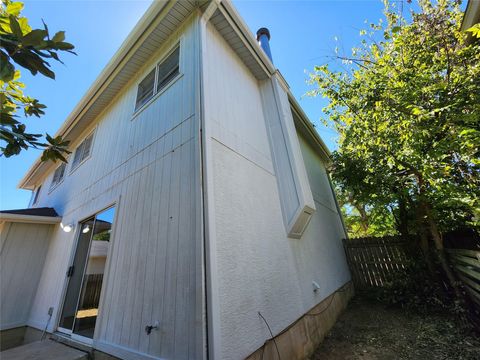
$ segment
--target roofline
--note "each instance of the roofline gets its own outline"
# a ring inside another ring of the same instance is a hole
[[[114,55],[62,125],[55,135],[65,137],[76,124],[108,84],[114,79],[116,74],[128,60],[142,43],[143,38],[147,36],[162,19],[161,13],[166,14],[175,4],[179,0],[155,0],[145,13]],[[219,2],[219,9],[228,16],[232,26],[236,27],[242,36],[246,47],[269,75],[280,74],[272,62],[259,46],[250,30],[230,0],[209,0]],[[312,125],[308,117],[298,103],[289,89],[287,89],[288,97],[303,126],[311,141],[313,146],[325,156],[326,160],[330,160],[330,152]],[[43,162],[39,156],[37,159],[17,185],[18,188],[34,190],[33,185],[27,185]]]
[[[324,156],[324,158],[329,164],[331,161],[331,153],[327,146],[318,133],[311,122],[308,117],[300,106],[298,102],[291,92],[289,90],[288,95],[289,101],[291,105],[293,111],[295,111],[301,121],[301,125],[303,125],[305,132],[309,135],[309,139],[312,146]]]
[[[239,29],[241,33],[248,42],[250,46],[248,47],[252,54],[269,71],[269,75],[273,75],[277,70],[270,58],[268,57],[258,44],[253,34],[230,0],[221,0],[220,7],[224,9],[231,19]]]
[[[146,34],[153,23],[161,12],[169,5],[173,5],[177,0],[155,0],[149,7],[119,48],[112,58],[105,67],[67,118],[62,124],[60,128],[54,136],[64,136],[78,120],[79,117],[89,104],[98,94],[101,90],[112,78],[115,72],[119,67],[132,53],[133,48],[136,43],[140,43],[140,38]],[[17,185],[17,188],[27,188],[26,184],[31,177],[42,163],[40,156],[37,159]]]
[[[25,223],[48,224],[55,224],[60,223],[62,218],[60,217],[41,216],[35,215],[14,214],[6,213],[0,213],[0,222],[10,222]]]

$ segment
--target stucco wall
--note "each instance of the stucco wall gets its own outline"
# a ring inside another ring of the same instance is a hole
[[[301,144],[312,189],[319,195],[314,195],[317,210],[301,239],[288,239],[283,221],[276,176],[273,169],[270,149],[265,147],[268,142],[259,84],[213,27],[208,26],[206,39],[205,82],[205,119],[207,130],[207,162],[210,161],[213,185],[208,194],[209,205],[215,208],[209,212],[215,219],[209,219],[212,264],[216,269],[210,268],[213,286],[217,288],[213,293],[218,299],[218,305],[215,325],[220,329],[215,334],[213,354],[220,359],[242,359],[258,348],[270,337],[267,327],[259,316],[258,311],[266,318],[274,334],[278,333],[350,279],[341,243],[343,232],[326,176],[321,160],[302,140]],[[320,286],[320,291],[313,292],[312,281],[316,281]]]

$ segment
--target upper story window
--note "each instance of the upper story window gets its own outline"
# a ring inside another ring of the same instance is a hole
[[[61,182],[62,182],[65,176],[66,167],[66,163],[63,163],[55,170],[50,187],[51,189],[53,188]]]
[[[34,194],[33,201],[32,200],[32,205],[35,205],[37,202],[39,198],[39,196],[42,186],[40,185],[36,190]]]
[[[76,149],[73,157],[72,166],[72,171],[78,167],[82,162],[88,158],[91,152],[91,148],[92,146],[94,133],[93,132],[85,138]]]
[[[143,105],[164,88],[179,74],[179,61],[180,47],[176,45],[176,48],[160,63],[142,80],[138,86],[137,96],[135,110],[139,109]]]

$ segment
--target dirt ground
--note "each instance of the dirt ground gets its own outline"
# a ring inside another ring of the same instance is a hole
[[[427,360],[480,359],[480,335],[462,330],[450,315],[420,315],[407,310],[387,308],[381,304],[369,301],[356,297],[352,301],[346,311],[339,319],[335,326],[315,353],[311,360],[351,360],[355,359],[370,360],[382,360],[415,359]]]

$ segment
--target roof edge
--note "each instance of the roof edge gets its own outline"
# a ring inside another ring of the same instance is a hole
[[[60,223],[62,219],[61,217],[42,216],[34,215],[14,214],[8,213],[0,213],[0,222],[7,222],[28,223],[45,224],[47,225]]]
[[[271,60],[265,53],[262,48],[258,44],[254,35],[251,31],[230,0],[221,0],[220,5],[225,11],[238,28],[248,42],[250,46],[250,50],[253,50],[254,54],[259,61],[263,64],[270,73],[271,76],[276,72],[276,68]]]
[[[327,163],[331,163],[331,153],[327,146],[318,133],[311,122],[308,117],[300,106],[298,102],[291,92],[292,91],[288,91],[288,96],[290,104],[293,110],[301,122],[300,124],[303,128],[305,132],[309,137],[310,142],[314,147],[324,158]],[[295,116],[294,121],[295,123]]]
[[[155,22],[161,21],[160,13],[164,12],[167,13],[170,8],[176,4],[177,0],[157,0],[152,3],[105,67],[58,130],[55,136],[65,136],[78,121],[84,111],[89,108],[89,103],[95,99],[98,94],[102,92],[102,87],[106,86],[114,77],[117,70],[122,64],[122,62],[127,61],[132,52],[135,45],[140,41],[143,36],[147,36],[152,29]],[[313,126],[308,117],[300,106],[298,102],[290,91],[288,84],[269,58],[258,45],[254,36],[230,0],[209,0],[217,2],[229,17],[231,21],[238,29],[247,43],[247,47],[254,57],[265,69],[272,76],[279,74],[286,88],[290,104],[301,121],[301,125],[315,149],[324,157],[326,161],[330,162],[330,152],[318,133]],[[34,185],[28,185],[30,180],[35,174],[42,163],[39,156],[17,185],[17,188],[29,190],[34,190]]]
[[[62,124],[54,136],[64,136],[75,123],[77,119],[88,105],[88,104],[96,95],[100,91],[102,86],[110,79],[115,71],[121,63],[128,55],[134,44],[138,42],[141,37],[146,33],[160,13],[170,4],[174,4],[177,0],[161,0],[157,1],[153,1],[152,5],[148,8],[116,52],[81,99]],[[39,156],[34,163],[19,182],[16,188],[31,190],[32,187],[25,186],[42,162]]]

